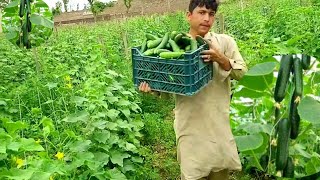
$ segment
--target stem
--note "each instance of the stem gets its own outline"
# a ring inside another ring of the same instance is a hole
[[[254,150],[251,150],[252,156],[253,154],[254,160],[255,160],[257,164],[259,169],[263,171],[263,169],[261,165],[260,164],[260,163],[255,154],[253,151]]]

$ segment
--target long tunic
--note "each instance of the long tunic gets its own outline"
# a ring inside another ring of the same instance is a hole
[[[181,172],[187,180],[194,180],[208,176],[211,171],[216,172],[224,169],[233,170],[241,170],[241,165],[233,135],[231,131],[229,116],[230,104],[231,84],[230,79],[240,80],[248,69],[239,51],[236,43],[234,39],[227,35],[210,32],[204,37],[211,41],[216,48],[228,58],[232,67],[229,71],[223,69],[215,62],[213,62],[213,80],[204,88],[196,94],[190,97],[186,96],[176,95],[176,102],[174,111],[175,115],[174,128],[176,134],[178,161],[180,164]]]

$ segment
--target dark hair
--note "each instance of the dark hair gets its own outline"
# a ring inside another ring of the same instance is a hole
[[[210,9],[216,12],[217,12],[217,11],[219,4],[217,1],[218,0],[190,0],[189,7],[189,12],[191,12],[192,13],[195,8],[199,6],[199,7],[203,7],[204,6],[208,9]]]

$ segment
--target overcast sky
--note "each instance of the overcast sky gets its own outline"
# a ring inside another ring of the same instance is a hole
[[[69,11],[70,10],[70,6],[73,10],[76,10],[77,8],[77,4],[79,4],[79,8],[80,10],[84,8],[84,4],[87,4],[88,6],[88,1],[86,0],[69,0],[68,7]],[[60,1],[62,4],[62,0],[42,0],[47,3],[51,10],[52,7],[55,7],[56,2]],[[99,0],[102,2],[109,2],[112,0]]]

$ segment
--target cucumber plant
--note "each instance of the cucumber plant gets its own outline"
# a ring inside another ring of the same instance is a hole
[[[41,0],[16,0],[10,2],[6,7],[3,12],[2,22],[3,26],[3,31],[7,39],[12,43],[16,45],[21,48],[25,48],[29,49],[40,45],[48,39],[52,33],[54,24],[52,15],[47,4]]]

